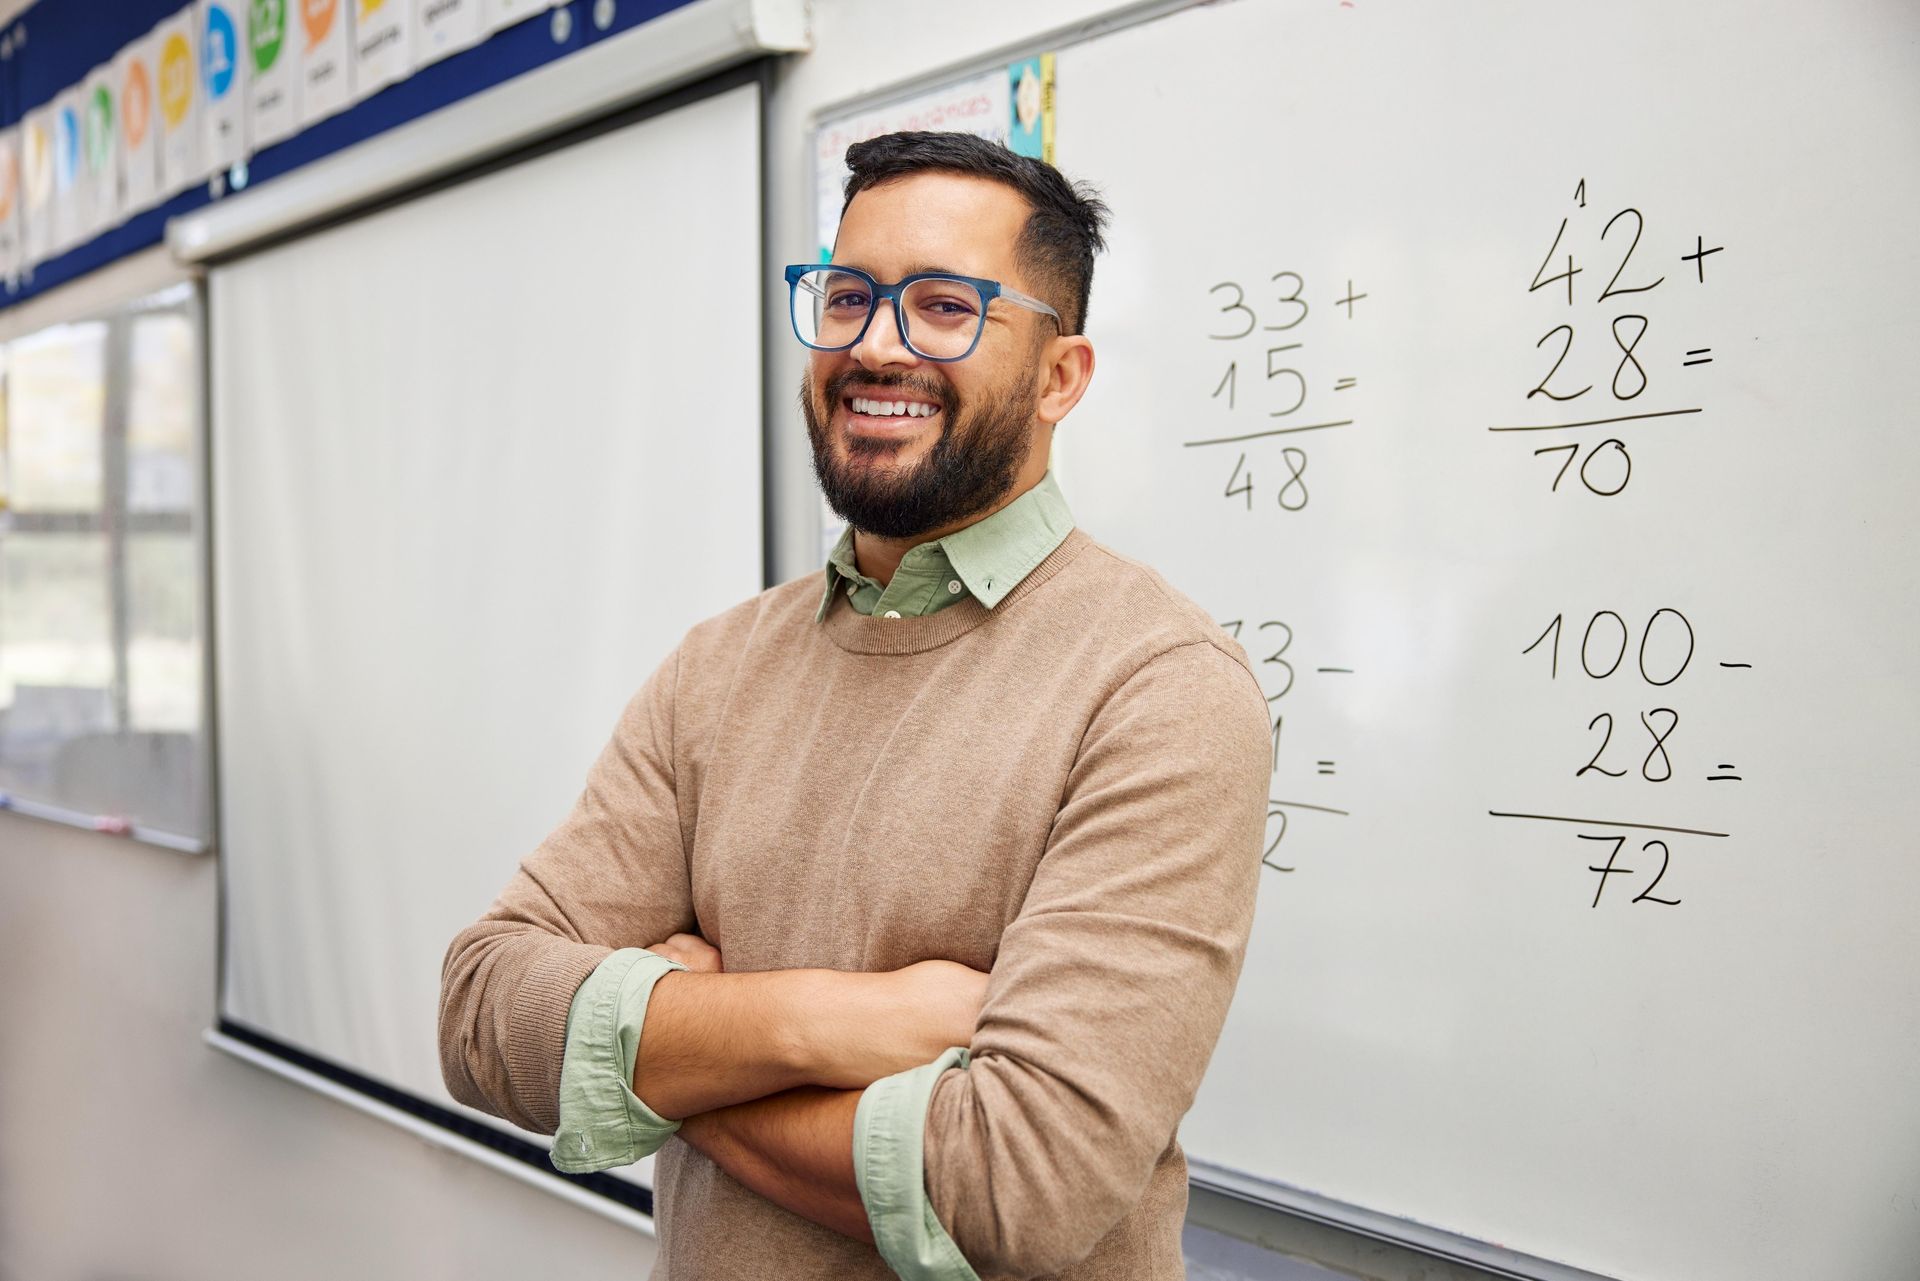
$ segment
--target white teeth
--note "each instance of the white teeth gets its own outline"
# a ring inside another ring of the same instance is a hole
[[[932,417],[937,411],[937,407],[923,402],[881,401],[854,396],[850,401],[853,412],[871,416],[906,416],[919,418]]]

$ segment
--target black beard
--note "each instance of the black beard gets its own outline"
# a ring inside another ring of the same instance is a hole
[[[830,378],[824,391],[829,421],[821,421],[809,379],[803,382],[800,398],[812,448],[815,474],[830,508],[856,530],[884,538],[911,539],[959,523],[997,504],[1011,488],[1032,447],[1033,403],[1020,400],[1021,379],[1014,382],[1014,390],[960,417],[958,401],[949,386],[918,381],[906,374],[878,374],[852,369]],[[844,396],[844,387],[855,382],[867,387],[907,389],[940,402],[942,432],[922,462],[902,474],[883,476],[856,464],[861,455],[877,457],[899,449],[897,443],[851,438],[845,442],[853,458],[844,464],[836,457],[827,433],[832,414]]]

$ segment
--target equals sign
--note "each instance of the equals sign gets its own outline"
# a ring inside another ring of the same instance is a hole
[[[1687,359],[1683,361],[1683,366],[1689,366],[1707,363],[1711,363],[1711,358],[1708,354],[1712,348],[1704,348],[1686,352]]]
[[[1345,378],[1337,381],[1334,390],[1339,391],[1350,389],[1356,385],[1356,380],[1352,378]]]
[[[1741,781],[1741,777],[1736,774],[1723,774],[1708,776],[1708,781]],[[1716,768],[1729,771],[1735,768],[1732,764],[1718,764]]]
[[[1334,766],[1336,762],[1329,760],[1317,761],[1318,770],[1318,774],[1323,775],[1333,775],[1335,772]]]

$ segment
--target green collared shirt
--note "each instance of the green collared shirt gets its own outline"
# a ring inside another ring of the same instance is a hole
[[[632,1163],[656,1151],[679,1126],[655,1114],[632,1090],[633,1070],[652,986],[676,964],[642,949],[628,948],[611,953],[581,985],[570,1006],[559,1093],[560,1119],[550,1160],[562,1172],[584,1173]],[[890,581],[884,585],[858,571],[851,529],[843,535],[829,556],[817,621],[823,621],[841,595],[861,614],[905,618],[931,614],[971,595],[991,609],[1065,540],[1075,523],[1051,472],[1006,507],[950,536],[909,549]],[[978,1281],[939,1223],[926,1197],[920,1136],[933,1083],[949,1066],[966,1067],[966,1050],[957,1046],[932,1063],[875,1083],[863,1093],[856,1120],[856,1179],[881,1255],[904,1281]]]
[[[829,555],[822,598],[815,620],[824,620],[837,595],[845,595],[861,615],[916,617],[930,614],[972,595],[991,609],[1066,538],[1075,523],[1050,470],[1039,483],[1001,510],[942,539],[914,546],[904,555],[891,580],[885,586],[860,572],[856,562],[852,529],[845,531]]]

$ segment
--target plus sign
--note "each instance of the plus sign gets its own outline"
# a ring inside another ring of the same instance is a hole
[[[1682,256],[1682,261],[1692,261],[1696,263],[1697,283],[1704,283],[1704,258],[1713,253],[1721,252],[1724,247],[1705,248],[1703,238],[1696,236],[1696,251],[1692,254]]]
[[[1337,300],[1335,305],[1345,306],[1348,311],[1348,318],[1353,319],[1353,304],[1359,300],[1368,297],[1365,293],[1355,293],[1353,283],[1350,279],[1347,283],[1347,296]]]

